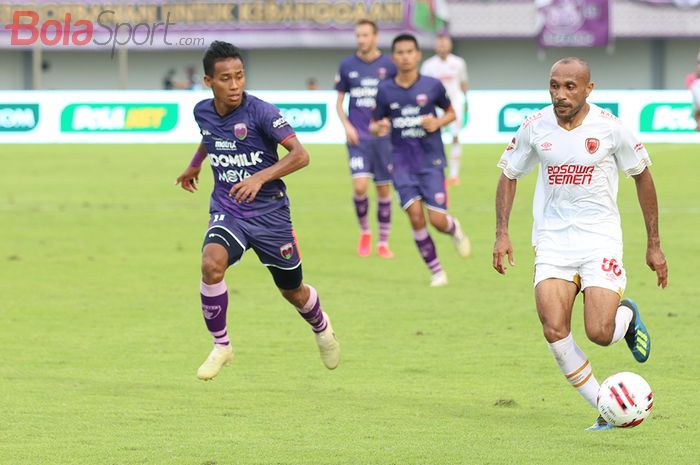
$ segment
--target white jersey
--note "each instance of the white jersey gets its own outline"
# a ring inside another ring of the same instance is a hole
[[[627,176],[639,175],[651,162],[646,150],[613,114],[591,103],[589,112],[580,126],[569,131],[559,126],[551,105],[527,118],[503,154],[498,165],[509,179],[516,179],[528,174],[539,161],[540,166],[533,210],[534,221],[533,242],[537,251],[536,263],[557,263],[561,258],[585,260],[602,252],[622,252],[622,236],[619,213],[617,208],[618,170],[623,170]]]
[[[693,104],[695,111],[700,111],[700,78],[699,78],[695,80],[691,86],[691,91],[693,98]]]
[[[467,83],[468,76],[467,73],[467,66],[465,60],[453,54],[449,54],[444,61],[437,55],[426,60],[422,65],[420,70],[421,74],[439,79],[442,83],[446,90],[450,100],[457,102],[461,102],[463,93],[460,86]]]

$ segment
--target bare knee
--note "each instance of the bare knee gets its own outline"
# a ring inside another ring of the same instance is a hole
[[[226,265],[221,263],[221,261],[212,256],[204,255],[202,258],[202,262],[201,269],[203,282],[207,284],[214,284],[222,281],[226,270]]]
[[[309,292],[307,287],[303,284],[295,289],[279,289],[282,295],[287,301],[293,305],[298,308],[303,308],[307,301],[309,297]]]
[[[614,333],[614,324],[610,324],[603,322],[598,322],[594,325],[586,325],[586,334],[590,341],[596,344],[603,346],[608,346],[612,341]]]
[[[543,334],[548,343],[553,343],[557,341],[561,340],[567,337],[570,333],[570,328],[563,325],[559,326],[547,324],[543,324]]]

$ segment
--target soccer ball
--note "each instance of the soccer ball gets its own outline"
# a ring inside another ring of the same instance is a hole
[[[597,404],[600,415],[609,423],[619,427],[634,427],[643,422],[649,414],[653,403],[652,391],[648,383],[640,376],[631,372],[620,372],[609,377],[601,384],[597,400]]]

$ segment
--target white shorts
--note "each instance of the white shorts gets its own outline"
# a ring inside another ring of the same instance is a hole
[[[453,106],[454,111],[455,109],[456,118],[453,122],[448,125],[449,130],[453,137],[458,137],[461,130],[463,121],[464,115],[463,107],[459,108]]]
[[[539,263],[535,264],[534,286],[546,279],[555,278],[566,280],[575,283],[581,291],[588,287],[600,287],[612,290],[622,297],[626,287],[626,273],[623,266],[621,254],[606,254],[591,260],[567,262],[566,258],[562,259],[559,265],[547,263]]]

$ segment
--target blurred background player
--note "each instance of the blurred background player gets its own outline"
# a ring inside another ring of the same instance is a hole
[[[371,127],[372,133],[379,135],[387,133],[391,125],[391,139],[393,151],[393,162],[392,179],[399,196],[402,207],[408,215],[417,247],[432,274],[431,287],[447,285],[447,277],[440,264],[434,243],[427,229],[423,204],[427,207],[429,222],[439,231],[450,235],[459,254],[466,258],[470,252],[470,242],[461,229],[459,222],[447,213],[447,198],[444,173],[445,157],[440,128],[454,120],[455,115],[444,87],[437,79],[419,74],[418,67],[421,57],[416,38],[408,34],[401,34],[394,39],[392,45],[392,57],[398,69],[397,77],[382,82],[379,87]],[[436,117],[436,108],[444,109],[444,115]]]
[[[306,166],[309,160],[308,154],[276,107],[245,92],[245,70],[240,50],[229,43],[214,41],[206,51],[203,61],[206,85],[212,89],[214,98],[201,101],[195,106],[194,115],[202,135],[202,141],[190,164],[175,182],[190,193],[196,190],[202,162],[208,155],[216,183],[211,196],[210,208],[211,218],[202,249],[202,280],[200,284],[202,310],[206,325],[214,339],[214,348],[196,374],[202,380],[212,380],[233,357],[226,321],[228,302],[228,292],[224,277],[227,268],[239,262],[247,249],[252,248],[269,271],[281,293],[311,326],[325,366],[332,370],[339,364],[340,350],[328,316],[322,311],[316,289],[302,282],[302,266],[290,217],[290,209],[285,185],[281,178]],[[280,159],[277,153],[278,143],[289,153]]]
[[[498,184],[496,199],[497,228],[493,256],[493,266],[501,275],[506,273],[505,257],[513,267],[513,251],[508,231],[508,221],[515,194],[517,179],[529,173],[538,162],[541,166],[538,193],[541,212],[535,212],[535,294],[537,311],[551,352],[568,382],[595,408],[599,387],[588,360],[571,335],[572,306],[579,291],[584,293],[584,323],[587,336],[594,343],[607,346],[624,338],[635,359],[642,364],[650,355],[651,341],[636,304],[630,299],[620,300],[626,286],[626,276],[622,260],[622,234],[617,204],[618,168],[634,178],[647,232],[646,264],[657,273],[657,285],[667,287],[668,275],[666,260],[660,246],[657,199],[653,180],[648,167],[651,163],[645,148],[611,113],[585,101],[593,89],[588,64],[577,58],[565,58],[555,63],[551,70],[549,88],[552,104],[529,117],[521,126],[512,142],[507,147],[498,164],[503,171]],[[612,429],[600,416],[590,430]]]
[[[357,252],[359,256],[364,257],[371,255],[372,237],[368,219],[369,210],[368,187],[371,177],[376,187],[378,204],[377,213],[379,232],[379,239],[377,243],[377,254],[383,258],[392,258],[393,254],[388,246],[388,239],[391,226],[391,145],[388,135],[376,137],[370,133],[369,126],[378,86],[382,80],[394,78],[396,69],[391,59],[383,54],[377,47],[378,34],[376,24],[369,20],[361,20],[356,23],[355,31],[357,50],[354,54],[343,59],[339,68],[335,87],[338,92],[336,107],[338,115],[345,129],[354,194],[354,205],[361,231]],[[343,110],[343,101],[346,93],[350,94],[348,116]]]
[[[700,131],[700,52],[698,52],[696,67],[694,75],[695,79],[691,81],[689,87],[692,95],[693,105],[693,113],[696,123],[696,131]]]
[[[448,96],[452,103],[456,118],[449,126],[452,137],[452,143],[450,153],[449,176],[448,181],[452,184],[459,184],[459,176],[461,152],[461,147],[459,139],[459,133],[463,124],[467,101],[468,81],[467,66],[465,60],[451,53],[453,46],[451,38],[445,34],[436,39],[436,55],[426,60],[421,67],[421,74],[439,79],[446,89]]]

